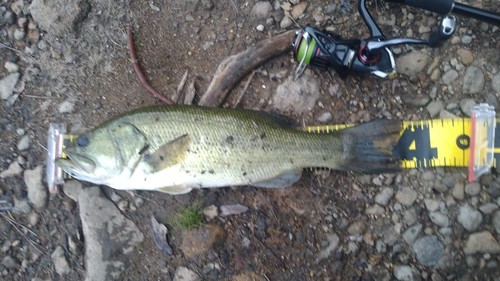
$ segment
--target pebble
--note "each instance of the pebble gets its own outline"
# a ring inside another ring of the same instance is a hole
[[[433,101],[429,103],[426,108],[432,118],[436,117],[441,111],[443,108],[443,102],[441,101]]]
[[[472,36],[468,35],[465,35],[460,38],[462,39],[460,39],[463,44],[470,44],[472,41]]]
[[[340,239],[338,235],[336,234],[327,234],[328,246],[320,251],[316,260],[315,261],[316,264],[328,258],[338,246],[339,245]]]
[[[16,73],[12,73],[6,76],[1,80],[0,81],[0,98],[4,100],[8,99],[9,98],[13,95],[14,89],[19,79],[20,75],[17,71]]]
[[[31,140],[29,135],[24,135],[19,141],[17,145],[17,149],[20,151],[22,151],[27,150],[30,146]]]
[[[31,212],[31,207],[28,201],[27,200],[17,199],[15,196],[13,199],[14,203],[13,212],[17,214],[27,214]]]
[[[352,223],[347,229],[347,233],[353,236],[361,235],[365,232],[366,228],[366,224],[365,223],[361,221],[359,221]]]
[[[386,206],[394,194],[394,192],[393,188],[388,187],[384,187],[375,197],[375,202],[380,205],[385,206]]]
[[[264,25],[260,24],[258,26],[257,24],[256,30],[262,32],[263,32],[265,28],[264,29]]]
[[[384,213],[385,212],[384,208],[377,204],[371,206],[367,208],[366,207],[365,214],[368,215],[380,215]]]
[[[414,208],[409,208],[403,212],[403,220],[406,225],[412,225],[416,223],[418,218],[416,212]]]
[[[59,105],[58,109],[60,114],[67,113],[72,113],[74,110],[75,105],[74,101],[70,100],[65,100]]]
[[[35,226],[39,223],[41,216],[39,214],[35,212],[31,212],[28,216],[28,221],[31,226]]]
[[[418,271],[407,265],[395,265],[393,271],[394,276],[397,280],[404,281],[415,281],[420,280],[420,276]]]
[[[332,113],[328,112],[323,112],[317,119],[318,122],[323,123],[327,123],[331,121],[332,121],[333,117]]]
[[[482,231],[484,232],[479,232],[471,234],[468,238],[464,248],[464,253],[468,255],[470,254],[483,253],[496,254],[500,253],[500,245],[489,231]]]
[[[29,8],[30,13],[34,20],[40,27],[40,28],[57,37],[61,37],[71,32],[74,32],[74,26],[87,16],[90,9],[90,2],[78,0],[53,0],[49,1],[41,0],[33,0]]]
[[[442,257],[444,253],[444,248],[442,244],[439,240],[437,236],[433,235],[431,236],[426,236],[419,239],[414,243],[412,248],[417,257],[417,260],[422,264],[426,266],[434,266],[438,264]]]
[[[18,41],[23,40],[25,36],[25,32],[23,30],[17,29],[14,32],[14,39]]]
[[[404,188],[400,190],[397,192],[395,197],[398,202],[403,205],[407,206],[411,206],[415,201],[417,199],[418,193],[409,187],[404,187]]]
[[[463,92],[466,94],[473,94],[482,92],[484,87],[485,81],[485,77],[482,71],[482,70],[475,66],[469,66],[466,70],[463,80]]]
[[[477,229],[482,222],[483,217],[481,213],[467,204],[460,206],[459,211],[457,218],[459,223],[467,230],[471,232]]]
[[[64,254],[64,249],[60,246],[59,245],[51,255],[51,258],[57,273],[58,274],[62,276],[70,272],[70,267],[68,262]]]
[[[458,55],[460,59],[463,64],[468,65],[472,63],[473,61],[473,55],[471,51],[466,49],[460,49],[457,51],[457,55]]]
[[[273,9],[271,3],[268,1],[260,1],[256,2],[251,11],[251,15],[257,18],[264,19],[265,19],[271,16],[270,15]]]
[[[499,209],[498,205],[497,205],[494,203],[489,202],[480,206],[479,209],[482,213],[486,214],[490,214]]]
[[[20,175],[23,171],[23,169],[18,162],[19,161],[12,161],[7,169],[1,172],[0,175],[1,178],[7,178],[16,176]]]
[[[433,223],[439,226],[444,227],[448,226],[449,224],[449,218],[444,214],[440,212],[430,212],[429,215],[430,218]]]
[[[220,214],[223,218],[224,217],[232,215],[239,215],[248,211],[248,207],[240,204],[234,204],[232,205],[224,205],[220,207]]]
[[[8,61],[6,61],[4,65],[4,68],[10,73],[15,73],[19,71],[19,66],[16,64],[12,62]]]
[[[398,72],[411,78],[416,78],[420,72],[422,72],[431,61],[430,55],[422,51],[414,51],[399,57],[396,61],[396,67],[398,70]]]
[[[314,77],[312,71],[306,69],[302,75],[298,79],[294,80],[290,77],[277,87],[275,94],[272,99],[273,106],[283,112],[287,112],[291,111],[300,114],[307,112],[312,110],[320,96],[320,82],[318,78]]]
[[[450,69],[443,74],[442,79],[442,80],[445,85],[449,85],[458,78],[459,75],[457,71],[453,69]]]
[[[15,260],[15,259],[10,256],[6,255],[2,260],[2,264],[5,268],[10,269],[15,269],[19,267],[19,262]]]
[[[439,202],[438,200],[430,199],[425,199],[424,202],[426,207],[428,211],[433,212],[438,210],[439,208]]]
[[[500,210],[498,210],[493,214],[492,219],[492,224],[495,229],[495,230],[499,235],[500,233]]]
[[[41,165],[32,170],[26,170],[24,173],[24,181],[27,187],[28,199],[33,206],[37,209],[41,209],[45,207],[48,198],[47,191],[46,187],[43,185],[42,180],[43,166]]]
[[[218,210],[217,206],[213,205],[211,205],[204,208],[203,208],[202,212],[207,220],[210,221],[214,219],[218,216]]]
[[[492,82],[492,88],[493,88],[495,92],[500,93],[500,73],[499,73],[494,76],[493,75]]]
[[[385,242],[381,240],[377,240],[376,245],[376,249],[378,253],[385,253],[387,250],[387,246]]]
[[[301,2],[292,7],[291,13],[290,13],[293,19],[298,19],[305,11],[307,7],[307,2]]]
[[[407,229],[403,234],[403,238],[408,245],[413,245],[413,244],[416,239],[420,234],[422,230],[423,225],[419,223]]]
[[[201,279],[195,272],[185,267],[183,267],[181,266],[176,269],[173,281],[200,281]]]
[[[481,187],[479,183],[475,182],[471,183],[469,183],[465,185],[465,193],[471,196],[474,196],[478,195],[481,189]]]
[[[464,188],[464,184],[461,182],[459,182],[454,185],[452,192],[453,197],[459,200],[463,200],[465,196]]]

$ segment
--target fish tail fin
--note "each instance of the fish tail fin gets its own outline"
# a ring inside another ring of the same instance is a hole
[[[392,150],[399,139],[402,128],[402,122],[398,120],[376,120],[370,122],[345,129],[341,131],[344,148],[344,160],[341,169],[352,171],[366,173],[383,173],[396,172],[401,170],[401,158]]]

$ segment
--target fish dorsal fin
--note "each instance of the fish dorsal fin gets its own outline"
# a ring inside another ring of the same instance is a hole
[[[299,180],[301,176],[301,172],[300,171],[292,170],[293,171],[288,171],[273,178],[262,181],[261,182],[253,183],[251,185],[256,187],[271,188],[284,188],[290,186]]]
[[[191,191],[192,189],[184,185],[177,185],[173,186],[168,186],[159,188],[156,190],[162,192],[167,193],[173,195],[178,195],[187,193]]]
[[[185,134],[161,146],[155,151],[151,155],[145,154],[145,162],[149,164],[153,172],[157,172],[174,165],[182,161],[185,157],[187,153],[190,141],[190,138],[188,134]]]

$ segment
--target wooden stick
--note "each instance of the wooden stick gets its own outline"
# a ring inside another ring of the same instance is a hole
[[[170,105],[174,103],[171,99],[160,94],[147,80],[142,71],[137,58],[135,50],[134,41],[132,30],[131,26],[128,26],[128,42],[129,52],[132,64],[135,72],[139,80],[143,87],[147,90],[154,96],[159,99],[164,103]]]
[[[201,98],[198,104],[204,106],[213,107],[217,107],[221,105],[232,88],[249,73],[261,64],[279,55],[288,51],[292,48],[292,41],[295,35],[295,31],[289,31],[282,34],[262,41],[240,53],[226,58],[219,66],[207,90]]]

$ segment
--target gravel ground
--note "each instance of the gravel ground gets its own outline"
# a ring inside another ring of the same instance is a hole
[[[3,0],[0,6],[0,99],[0,196],[13,205],[12,211],[0,213],[0,279],[7,280],[500,280],[500,181],[495,173],[482,176],[478,182],[467,183],[465,170],[457,168],[413,169],[398,174],[366,175],[331,171],[307,172],[299,183],[284,190],[268,190],[249,187],[196,190],[187,195],[173,196],[152,192],[125,192],[69,180],[58,194],[48,194],[45,184],[45,147],[48,123],[66,123],[71,133],[79,133],[119,113],[143,106],[159,103],[139,85],[128,59],[127,46],[127,25],[133,25],[138,54],[148,79],[162,93],[172,96],[187,70],[187,87],[199,94],[206,89],[220,61],[266,38],[306,24],[327,29],[347,38],[361,38],[369,35],[353,1],[247,1],[179,0],[165,1]],[[394,46],[400,76],[392,80],[355,76],[342,80],[333,72],[309,69],[296,81],[292,80],[296,63],[290,53],[274,59],[255,70],[245,94],[238,100],[247,79],[234,89],[226,105],[279,112],[305,125],[355,123],[381,118],[412,120],[469,116],[473,104],[486,102],[496,107],[500,93],[500,27],[459,16],[459,28],[449,41],[437,49],[415,46]],[[388,37],[425,37],[440,19],[434,14],[382,1],[372,1],[368,8]],[[174,229],[171,219],[185,207],[199,204],[203,210],[203,225],[191,230]],[[167,226],[171,255],[164,243],[166,228],[156,236],[151,223],[151,216]],[[500,13],[498,0],[481,0],[469,4]]]

